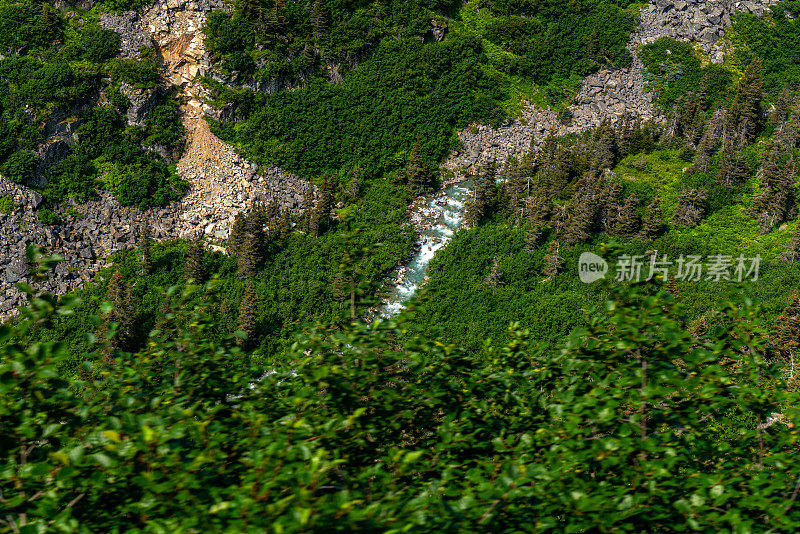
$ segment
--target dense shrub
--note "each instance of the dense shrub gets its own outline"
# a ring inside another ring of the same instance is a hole
[[[0,167],[0,174],[12,181],[22,184],[26,183],[32,176],[39,162],[37,155],[32,152],[24,150],[20,150],[11,155]]]
[[[731,74],[724,66],[713,64],[703,66],[691,44],[665,37],[643,46],[640,55],[643,63],[647,69],[645,79],[650,89],[655,92],[659,103],[667,109],[671,109],[677,99],[688,92],[704,89],[706,98],[704,107],[713,109],[717,105],[723,105],[731,95],[733,87]]]

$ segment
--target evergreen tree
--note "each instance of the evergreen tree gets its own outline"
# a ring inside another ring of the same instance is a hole
[[[227,253],[232,256],[240,256],[241,248],[246,239],[247,229],[247,219],[243,212],[240,211],[235,218],[226,244]]]
[[[681,192],[679,196],[678,203],[673,216],[673,222],[678,225],[693,227],[700,223],[705,216],[708,208],[707,201],[707,195],[704,189],[686,189]]]
[[[770,121],[776,126],[776,130],[781,131],[788,117],[791,105],[791,98],[788,91],[785,87],[781,92],[770,115]]]
[[[610,174],[608,178],[604,181],[604,185],[600,195],[601,223],[604,231],[611,232],[616,228],[621,208],[619,200],[623,189],[622,185],[616,176]]]
[[[785,168],[780,165],[783,148],[781,144],[773,139],[767,144],[760,158],[761,167],[759,171],[761,191],[753,200],[747,214],[759,220],[761,233],[766,233],[770,231],[777,225],[789,219],[795,206],[794,169],[794,161],[791,157]]]
[[[413,144],[411,153],[404,173],[405,179],[411,188],[414,194],[422,194],[431,186],[433,178],[433,174],[427,162],[422,154],[420,141],[418,140]]]
[[[136,303],[131,288],[122,278],[119,270],[115,270],[107,286],[106,299],[112,304],[113,308],[106,318],[101,330],[101,339],[105,337],[112,328],[112,324],[116,323],[116,333],[108,342],[106,349],[106,356],[110,357],[116,350],[127,351],[132,350],[136,331]]]
[[[716,142],[714,139],[713,129],[710,124],[703,135],[695,155],[694,161],[691,168],[692,172],[697,173],[705,173],[711,171],[711,158],[716,151]]]
[[[495,257],[491,268],[489,273],[486,278],[484,282],[485,285],[494,289],[495,289],[499,286],[503,285],[502,274],[499,267],[499,263],[497,257]]]
[[[747,67],[739,83],[738,89],[727,115],[726,138],[731,138],[737,141],[736,151],[746,144],[754,140],[762,128],[761,105],[763,97],[763,90],[760,59],[756,58]]]
[[[245,339],[239,339],[240,346],[245,350],[249,350],[255,347],[257,332],[257,297],[253,283],[251,280],[247,285],[244,295],[240,304],[238,316],[238,330],[247,334]]]
[[[469,227],[474,227],[480,224],[481,220],[489,215],[496,195],[495,178],[497,172],[497,168],[494,162],[489,162],[484,167],[483,171],[475,180],[473,198],[467,205],[465,216],[465,221]]]
[[[596,135],[597,139],[595,146],[593,163],[597,169],[601,170],[613,168],[615,164],[616,156],[616,137],[614,128],[610,126],[605,119],[598,128]]]
[[[795,365],[794,358],[800,345],[800,295],[795,288],[792,293],[788,304],[781,315],[777,318],[777,329],[771,341],[772,346],[782,355],[786,357],[790,360],[790,379],[794,379]]]
[[[615,232],[620,235],[629,236],[634,234],[639,231],[641,224],[640,218],[638,213],[639,199],[633,192],[627,198],[620,211],[620,214],[616,222],[615,228]]]
[[[187,251],[184,264],[184,278],[187,280],[193,280],[199,284],[203,282],[205,278],[204,261],[205,253],[205,249],[202,237],[202,234],[198,234],[195,239],[187,245]]]
[[[319,53],[322,52],[322,44],[326,36],[328,28],[328,20],[327,7],[325,4],[324,0],[314,0],[312,8],[311,17],[312,33],[315,45]]]
[[[735,138],[729,138],[724,142],[722,151],[720,169],[716,179],[719,184],[729,187],[736,186],[747,180],[749,173],[749,168],[742,154],[735,148],[740,145]]]
[[[649,241],[654,239],[661,235],[664,223],[659,198],[655,197],[647,208],[643,221],[642,234],[641,232],[642,238]]]
[[[152,244],[151,227],[149,221],[146,220],[142,227],[141,231],[137,254],[140,264],[141,274],[146,275],[150,273],[152,268]]]
[[[559,254],[560,244],[558,241],[550,241],[547,246],[547,253],[543,259],[543,273],[546,279],[551,279],[557,275],[561,271],[564,260]]]
[[[324,176],[319,192],[319,197],[315,205],[311,215],[309,231],[312,235],[317,236],[326,230],[330,225],[330,213],[333,207],[334,197],[335,177],[331,176]]]
[[[786,251],[782,255],[781,253],[780,259],[786,262],[791,263],[800,259],[800,221],[796,226],[795,231],[790,242]]]
[[[237,276],[241,279],[245,279],[250,278],[256,274],[260,261],[260,254],[261,244],[257,235],[247,232],[244,242],[240,248],[240,252],[237,263]]]

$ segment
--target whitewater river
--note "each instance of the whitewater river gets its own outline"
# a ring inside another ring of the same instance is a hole
[[[393,288],[386,299],[380,316],[387,317],[397,314],[404,308],[407,301],[416,294],[421,285],[425,282],[428,266],[437,251],[447,244],[462,223],[465,205],[470,191],[469,182],[463,182],[448,187],[426,202],[415,209],[412,218],[417,230],[419,240],[416,253],[408,264],[399,270],[393,281]]]

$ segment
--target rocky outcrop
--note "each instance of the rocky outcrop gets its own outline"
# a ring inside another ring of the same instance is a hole
[[[127,123],[130,125],[142,125],[144,120],[156,105],[160,96],[159,88],[137,89],[122,81],[119,89],[122,94],[130,101],[126,113]]]
[[[236,214],[240,211],[249,209],[255,201],[276,202],[284,209],[296,209],[302,206],[306,194],[315,187],[309,182],[275,167],[262,168],[241,158],[232,147],[213,135],[199,108],[190,103],[185,106],[184,115],[189,141],[187,148],[177,167],[178,173],[191,184],[191,189],[181,203],[180,225],[185,231],[194,232],[199,228],[207,235],[221,239],[227,237]]]
[[[14,287],[14,282],[26,280],[29,267],[25,259],[25,249],[30,244],[45,246],[66,259],[40,288],[60,295],[89,281],[112,253],[137,245],[144,222],[149,221],[155,239],[188,238],[203,233],[214,241],[226,239],[237,212],[248,209],[257,201],[276,202],[285,209],[297,209],[303,205],[307,194],[315,194],[314,184],[274,167],[260,168],[240,157],[233,148],[213,135],[204,117],[214,110],[206,103],[205,92],[196,77],[210,73],[211,60],[204,46],[205,37],[200,30],[208,13],[214,9],[226,9],[223,0],[167,0],[119,15],[111,13],[102,14],[100,24],[121,34],[123,57],[138,58],[141,46],[153,47],[161,59],[160,70],[163,80],[161,87],[141,91],[122,83],[120,90],[131,102],[127,114],[128,124],[141,124],[163,91],[177,86],[179,95],[185,102],[181,110],[187,137],[186,149],[177,165],[177,172],[192,186],[184,198],[160,209],[142,212],[134,208],[120,206],[108,192],[101,192],[101,199],[61,210],[62,224],[47,227],[37,221],[42,195],[0,177],[0,197],[11,196],[15,206],[11,214],[0,213],[0,318],[14,310],[24,297]],[[44,126],[45,141],[39,150],[45,164],[56,161],[76,138],[76,110],[60,110]]]
[[[516,119],[497,128],[474,124],[458,133],[463,148],[453,152],[442,168],[461,174],[475,174],[480,166],[490,161],[502,162],[511,157],[519,158],[532,148],[536,147],[552,130],[557,136],[593,127],[605,119],[614,122],[625,114],[644,119],[663,120],[663,112],[653,105],[652,94],[646,89],[642,64],[637,54],[638,47],[664,37],[688,41],[698,41],[703,49],[711,55],[712,61],[722,61],[724,54],[720,38],[731,22],[731,15],[740,10],[761,15],[772,0],[734,2],[727,0],[687,2],[683,0],[654,0],[641,9],[642,25],[639,31],[631,37],[628,47],[633,59],[630,67],[614,70],[602,70],[585,78],[577,95],[568,109],[572,117],[565,125],[553,111],[536,109],[530,106]]]
[[[140,20],[140,13],[135,10],[118,14],[113,12],[101,13],[99,20],[99,24],[104,28],[115,31],[120,35],[121,41],[121,56],[127,59],[138,58],[142,47],[153,47],[153,41],[152,37],[147,29],[142,27]]]
[[[657,0],[649,3],[641,12],[642,27],[635,37],[637,44],[649,43],[663,37],[671,37],[681,41],[696,41],[710,57],[712,62],[721,63],[724,57],[724,45],[722,41],[726,28],[731,25],[731,16],[740,11],[758,15],[762,15],[769,5],[776,2],[772,0],[746,1],[716,0],[705,1],[665,0]]]

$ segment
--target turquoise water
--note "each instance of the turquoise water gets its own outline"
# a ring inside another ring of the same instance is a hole
[[[462,223],[465,205],[470,191],[469,182],[463,182],[448,187],[428,202],[423,211],[423,223],[419,232],[418,250],[404,270],[395,280],[395,284],[385,301],[381,315],[385,317],[395,315],[405,307],[405,302],[415,295],[426,278],[428,266],[438,250],[445,246]]]

